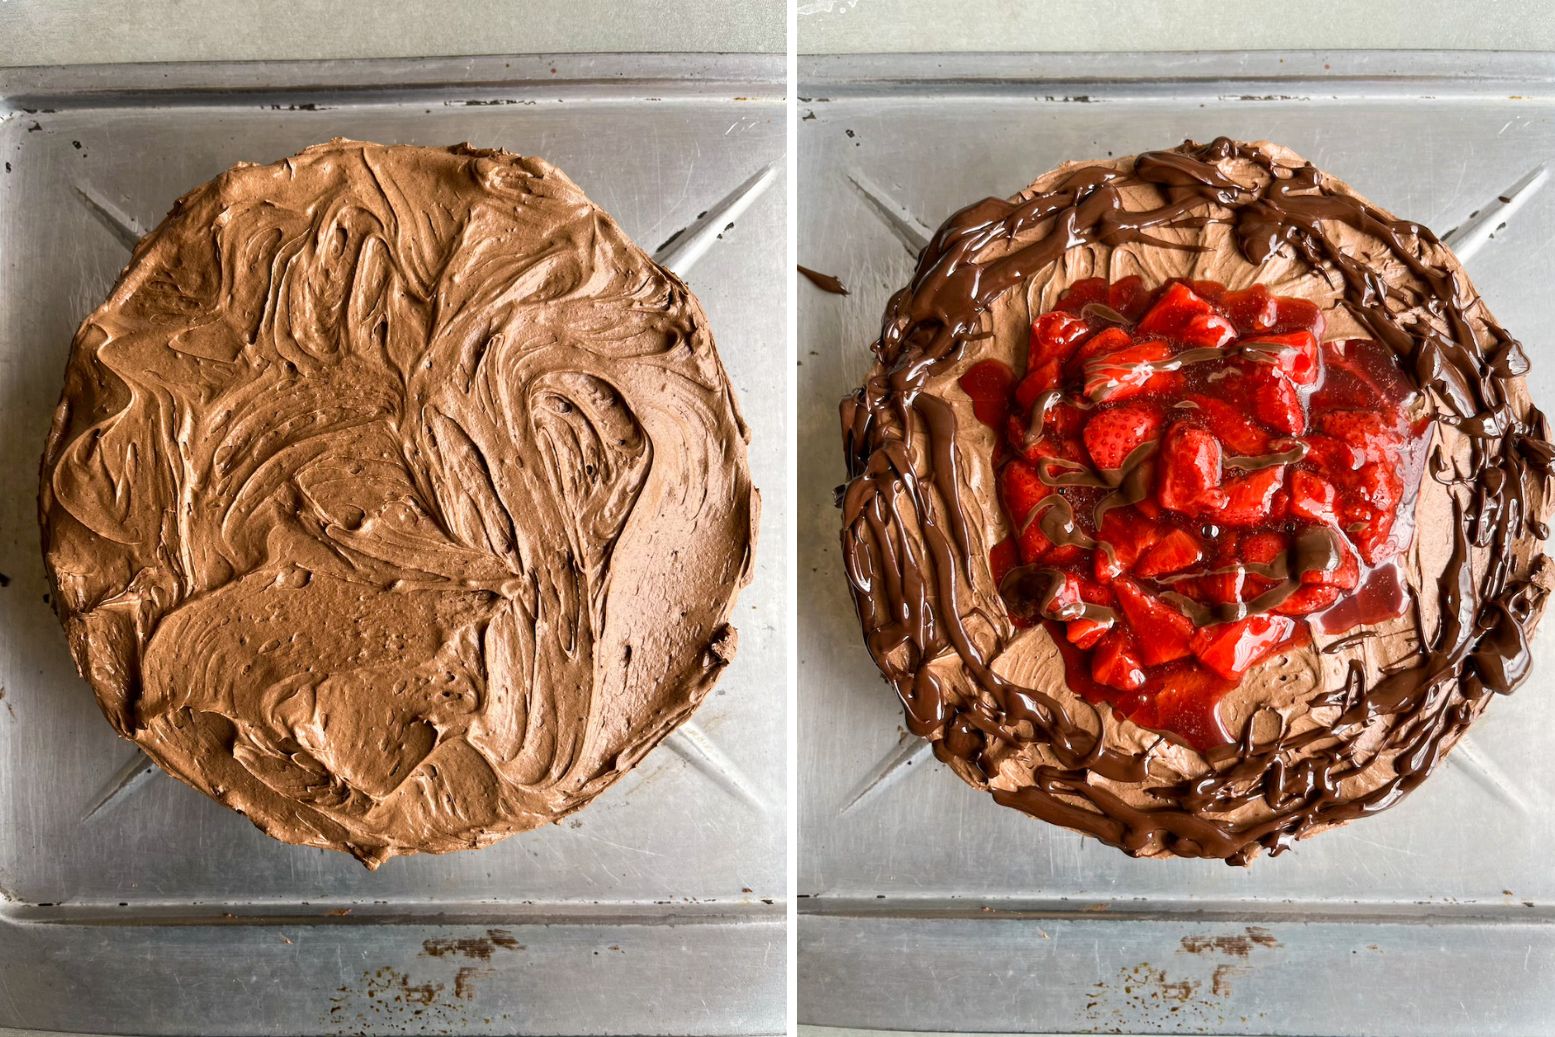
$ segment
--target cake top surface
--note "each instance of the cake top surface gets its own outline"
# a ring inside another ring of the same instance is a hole
[[[286,840],[349,851],[373,866],[395,854],[474,847],[557,818],[588,802],[691,713],[733,653],[732,600],[749,575],[757,519],[743,424],[701,308],[684,284],[651,261],[569,178],[543,160],[461,146],[439,150],[335,140],[271,165],[239,165],[181,198],[166,221],[140,243],[113,294],[79,329],[45,459],[40,503],[47,555],[71,648],[113,725],[166,769]]]

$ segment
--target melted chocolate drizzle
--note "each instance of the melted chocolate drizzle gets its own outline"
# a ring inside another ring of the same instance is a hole
[[[1133,855],[1173,854],[1247,864],[1262,848],[1278,854],[1301,835],[1390,807],[1422,781],[1495,693],[1511,692],[1530,670],[1528,639],[1548,592],[1534,576],[1547,559],[1519,560],[1517,547],[1543,535],[1553,448],[1544,415],[1509,388],[1529,367],[1520,345],[1481,311],[1483,346],[1467,314],[1478,298],[1455,264],[1430,261],[1442,248],[1434,233],[1334,188],[1313,165],[1285,166],[1254,146],[1221,139],[1137,156],[1130,171],[1108,166],[1076,167],[1049,190],[978,202],[947,219],[920,257],[913,281],[887,303],[874,372],[840,407],[849,479],[842,492],[844,560],[869,651],[904,702],[908,725],[972,783],[986,787],[1004,747],[1035,742],[1056,762],[1036,768],[1029,786],[991,790],[997,802],[1097,837]],[[1206,246],[1163,240],[1160,231],[1200,230],[1212,223],[1228,224],[1241,255],[1256,265],[1278,252],[1298,258],[1342,291],[1342,303],[1420,385],[1438,420],[1468,438],[1468,465],[1437,458],[1430,476],[1454,488],[1454,544],[1441,579],[1440,619],[1430,631],[1416,602],[1417,661],[1367,684],[1365,668],[1353,660],[1342,688],[1322,690],[1308,705],[1338,708],[1334,723],[1293,733],[1274,709],[1258,709],[1235,744],[1210,751],[1204,776],[1167,782],[1147,774],[1146,757],[1108,746],[1109,708],[1015,684],[993,672],[967,621],[999,626],[1001,604],[972,598],[967,526],[955,484],[955,412],[925,388],[930,376],[959,360],[964,343],[989,337],[990,306],[1078,246],[1140,244],[1202,252]],[[1396,285],[1324,231],[1334,221],[1375,240],[1415,281]],[[1270,175],[1259,187],[1238,183],[1218,167],[1229,160],[1249,161]],[[1364,792],[1346,785],[1385,753],[1392,756],[1391,774]],[[1155,208],[1129,209],[1122,190],[1137,185],[1156,187],[1165,200]],[[1090,778],[1139,786],[1153,805],[1137,806]],[[950,687],[944,664],[948,658],[971,681],[971,695]],[[1381,721],[1383,743],[1358,748],[1359,733]],[[1410,305],[1424,308],[1432,323],[1403,314]],[[1088,707],[1095,714],[1087,725],[1070,713]],[[1488,560],[1476,573],[1471,550]]]

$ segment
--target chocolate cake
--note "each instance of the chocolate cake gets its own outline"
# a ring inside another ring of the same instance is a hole
[[[749,577],[758,505],[747,470],[745,429],[701,307],[684,284],[649,258],[560,171],[540,159],[472,148],[393,147],[337,139],[271,165],[239,165],[188,194],[138,247],[109,299],[79,327],[43,465],[40,503],[45,550],[70,648],[113,727],[170,773],[243,814],[276,839],[347,851],[373,867],[394,855],[477,847],[574,812],[617,779],[696,708],[733,654],[732,600]]]
[[[905,705],[907,722],[958,775],[1002,804],[1096,837],[1136,857],[1217,857],[1236,864],[1392,805],[1422,782],[1496,695],[1511,692],[1530,671],[1529,641],[1553,580],[1541,546],[1550,509],[1550,429],[1525,388],[1526,352],[1494,319],[1450,250],[1426,227],[1393,216],[1282,146],[1223,139],[1118,159],[1063,164],[1010,200],[985,199],[950,217],[921,255],[911,283],[890,298],[868,381],[841,405],[848,480],[841,493],[844,561],[869,651]]]

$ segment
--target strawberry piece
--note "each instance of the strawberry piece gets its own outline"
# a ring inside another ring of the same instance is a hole
[[[1340,559],[1332,569],[1326,570],[1315,569],[1302,571],[1296,575],[1303,585],[1334,587],[1342,591],[1354,589],[1358,584],[1360,576],[1359,563],[1355,552],[1343,537],[1339,536],[1335,539],[1340,552]]]
[[[1403,491],[1402,479],[1397,468],[1386,463],[1367,463],[1356,474],[1356,490],[1340,502],[1341,515],[1362,558],[1370,565],[1376,565],[1397,553],[1399,546],[1392,542],[1391,537]]]
[[[1250,364],[1244,379],[1253,416],[1267,426],[1279,432],[1300,436],[1307,431],[1307,418],[1297,386],[1283,370],[1268,365]]]
[[[1280,334],[1258,334],[1247,337],[1240,345],[1251,347],[1259,347],[1258,352],[1266,354],[1277,369],[1282,371],[1298,386],[1312,386],[1318,381],[1321,371],[1319,359],[1318,339],[1309,331],[1297,331]]]
[[[1145,671],[1137,653],[1137,642],[1127,630],[1119,628],[1111,631],[1102,637],[1095,646],[1091,661],[1092,676],[1099,683],[1121,690],[1133,690],[1142,687],[1146,680]]]
[[[1227,290],[1224,285],[1214,281],[1204,280],[1188,280],[1183,283],[1198,296],[1212,305],[1215,309],[1223,309],[1223,300]]]
[[[1009,408],[1010,388],[1013,381],[1013,372],[1006,364],[995,360],[987,360],[974,365],[961,375],[957,383],[972,400],[974,413],[978,420],[996,430],[1002,427]]]
[[[1157,498],[1162,507],[1187,514],[1195,514],[1224,507],[1227,498],[1219,489],[1222,476],[1222,451],[1220,442],[1207,431],[1199,427],[1179,422],[1169,430],[1163,442],[1160,457]]]
[[[1157,336],[1180,342],[1192,348],[1219,348],[1236,338],[1236,330],[1229,320],[1187,285],[1180,281],[1171,283],[1155,304],[1140,321],[1136,330],[1138,337]]]
[[[1192,639],[1192,651],[1207,668],[1227,680],[1239,680],[1245,672],[1290,638],[1295,630],[1295,622],[1288,617],[1276,614],[1252,616],[1228,623],[1216,624],[1199,630]]]
[[[1142,444],[1158,437],[1163,418],[1160,406],[1144,403],[1129,403],[1097,411],[1084,427],[1083,438],[1090,457],[1100,469],[1119,469],[1129,455]]]
[[[1326,584],[1312,584],[1301,586],[1282,602],[1273,609],[1276,613],[1287,616],[1299,617],[1323,610],[1335,604],[1343,592],[1340,587]]]
[[[1093,277],[1079,280],[1071,284],[1061,294],[1054,309],[1078,315],[1087,304],[1095,302],[1107,303],[1109,289],[1107,279],[1102,277]]]
[[[1254,421],[1244,408],[1236,406],[1224,399],[1204,394],[1192,393],[1186,397],[1196,405],[1193,412],[1226,447],[1237,454],[1255,456],[1269,452],[1271,448],[1271,437],[1265,429]]]
[[[1194,537],[1183,529],[1173,529],[1147,550],[1141,554],[1133,570],[1137,575],[1148,578],[1181,571],[1201,561],[1204,555],[1202,547]]]
[[[1145,289],[1143,278],[1138,275],[1131,275],[1109,285],[1106,302],[1109,307],[1133,321],[1137,321],[1148,304],[1151,293]]]
[[[1278,332],[1306,330],[1311,332],[1320,340],[1326,323],[1317,305],[1308,300],[1293,297],[1279,296],[1274,298],[1275,308],[1274,324],[1271,330]]]
[[[1131,571],[1140,555],[1161,539],[1164,531],[1147,517],[1137,513],[1130,514],[1134,509],[1116,508],[1107,512],[1096,535],[1098,546],[1095,552],[1094,570],[1096,581],[1105,584],[1126,572]]]
[[[1032,366],[1018,384],[1014,395],[1017,408],[1021,413],[1028,413],[1035,402],[1044,392],[1061,387],[1063,376],[1062,366],[1059,361],[1049,360]]]
[[[1066,624],[1066,639],[1077,647],[1083,649],[1092,649],[1113,627],[1113,623],[1109,620],[1076,619]]]
[[[1056,311],[1042,314],[1032,323],[1029,342],[1028,367],[1047,361],[1057,361],[1061,363],[1071,356],[1081,341],[1091,334],[1091,328],[1086,321],[1069,313]]]
[[[1373,404],[1378,397],[1398,404],[1410,398],[1417,390],[1406,378],[1393,351],[1380,343],[1367,339],[1352,339],[1333,343],[1324,343],[1324,356],[1328,363],[1352,378],[1372,394]]]
[[[1048,457],[1080,462],[1084,460],[1079,435],[1085,419],[1085,412],[1066,401],[1058,401],[1046,409],[1040,434],[1032,428],[1028,420],[1018,415],[1010,415],[1007,424],[1007,440],[1018,454],[1035,465],[1040,458]]]
[[[1159,366],[1170,359],[1172,354],[1168,343],[1154,338],[1089,360],[1084,365],[1084,394],[1094,402],[1121,400],[1149,392],[1161,393],[1171,391],[1180,382],[1176,372],[1159,370]]]
[[[1290,497],[1287,510],[1291,517],[1321,524],[1337,524],[1337,518],[1334,510],[1337,496],[1334,486],[1320,475],[1302,468],[1292,470],[1290,481]]]
[[[1232,742],[1232,737],[1217,713],[1216,702],[1229,688],[1225,680],[1196,663],[1184,662],[1164,670],[1160,677],[1161,687],[1153,704],[1153,727],[1177,733],[1190,744],[1202,750]]]
[[[1246,289],[1228,292],[1221,298],[1221,304],[1240,336],[1246,336],[1254,333],[1270,331],[1278,321],[1277,304],[1264,285],[1255,284]]]
[[[994,544],[989,550],[989,562],[992,579],[996,587],[1001,585],[1006,575],[1019,563],[1018,551],[1014,539],[1007,537]]]
[[[1104,356],[1126,348],[1133,344],[1134,340],[1127,331],[1119,327],[1113,326],[1104,329],[1083,343],[1074,353],[1072,359],[1077,364],[1098,356]]]
[[[1276,495],[1283,487],[1286,465],[1277,465],[1255,471],[1243,476],[1225,481],[1221,487],[1226,502],[1211,513],[1215,520],[1225,525],[1242,527],[1259,524],[1268,520],[1276,511]]]
[[[1124,616],[1136,639],[1139,655],[1147,665],[1158,665],[1188,656],[1191,652],[1190,641],[1194,632],[1192,621],[1182,613],[1127,579],[1118,579],[1113,585]]]
[[[1262,531],[1249,534],[1241,539],[1238,551],[1231,554],[1233,559],[1239,554],[1240,560],[1246,563],[1266,566],[1272,564],[1288,550],[1289,542],[1285,534],[1272,531]]]
[[[1395,464],[1398,451],[1402,444],[1402,438],[1389,419],[1375,410],[1331,410],[1318,415],[1318,427],[1325,433],[1345,443],[1361,453],[1366,460],[1374,463]]]
[[[1054,546],[1042,532],[1039,523],[1032,518],[1039,502],[1053,491],[1038,479],[1036,468],[1023,460],[1015,459],[1006,464],[999,472],[999,485],[1001,500],[1015,532],[1015,539],[1020,557],[1026,564],[1035,564]]]
[[[1347,473],[1356,472],[1365,462],[1365,454],[1342,440],[1319,434],[1309,434],[1304,440],[1308,448],[1306,459],[1333,480],[1344,481]]]

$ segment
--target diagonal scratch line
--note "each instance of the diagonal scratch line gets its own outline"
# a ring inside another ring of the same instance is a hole
[[[849,181],[862,196],[871,209],[875,212],[915,258],[926,247],[932,234],[915,216],[877,185],[860,174],[853,174],[848,177]]]
[[[80,820],[83,824],[111,805],[121,802],[145,785],[147,779],[157,771],[157,766],[138,748],[134,753],[106,782],[99,793],[81,816]]]
[[[910,766],[932,754],[932,742],[910,734],[903,734],[898,742],[854,788],[838,812],[839,816],[846,814],[880,791],[898,782],[909,771]]]
[[[1541,163],[1485,207],[1471,214],[1467,219],[1444,234],[1441,240],[1451,248],[1461,261],[1466,261],[1483,247],[1537,191],[1549,178],[1548,164]]]
[[[666,739],[665,744],[679,755],[689,764],[733,796],[761,810],[765,810],[765,804],[750,781],[733,761],[695,724],[689,722],[682,725]]]
[[[1447,757],[1449,763],[1457,764],[1462,772],[1494,797],[1501,800],[1525,815],[1530,813],[1529,804],[1510,779],[1465,736]]]
[[[133,250],[145,233],[134,218],[128,215],[111,203],[97,196],[84,186],[76,185],[75,189],[77,194],[86,204],[89,209],[123,246]]]
[[[669,238],[654,257],[655,261],[683,279],[728,226],[732,225],[776,179],[779,167],[775,163],[765,166],[690,224]]]

